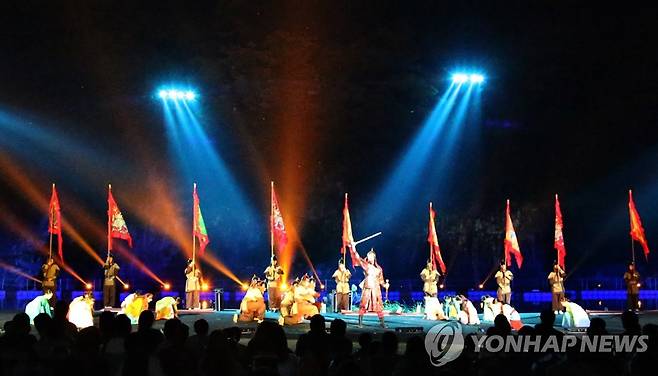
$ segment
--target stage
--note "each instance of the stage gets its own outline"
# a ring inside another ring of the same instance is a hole
[[[435,325],[445,325],[448,321],[431,321],[423,319],[421,314],[389,314],[384,317],[388,328],[382,329],[375,314],[367,314],[364,318],[362,329],[357,326],[358,316],[354,314],[347,314],[325,313],[328,329],[330,322],[339,318],[347,322],[348,326],[348,336],[356,343],[359,335],[367,331],[376,337],[386,331],[393,331],[397,333],[401,341],[413,335],[424,335]],[[243,337],[245,344],[253,335],[258,323],[233,323],[233,316],[238,310],[213,311],[209,310],[180,310],[179,315],[180,319],[190,327],[191,334],[193,334],[193,325],[196,320],[202,318],[208,321],[211,330],[237,326],[242,329]],[[607,329],[611,334],[623,332],[620,317],[621,311],[590,311],[590,318],[599,317],[606,321]],[[290,344],[294,344],[299,336],[309,330],[309,323],[302,323],[297,325],[283,326]],[[640,324],[644,325],[649,323],[658,324],[658,311],[644,311],[639,313]],[[533,326],[539,322],[539,312],[520,313],[523,324]],[[483,333],[491,324],[483,324],[474,326],[463,325],[462,329],[464,333]],[[10,320],[16,311],[1,311],[0,316],[0,321],[4,322]],[[277,321],[279,313],[268,312],[265,320]],[[161,329],[166,321],[157,321],[154,326]],[[558,315],[555,323],[561,323],[562,316]],[[101,311],[96,311],[95,316],[96,322]],[[565,331],[561,326],[556,326],[558,330]]]

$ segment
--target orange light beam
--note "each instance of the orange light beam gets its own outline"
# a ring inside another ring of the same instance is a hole
[[[133,254],[122,245],[117,244],[113,247],[113,251],[115,251],[122,255],[122,257],[126,258],[130,262],[139,268],[142,272],[150,277],[154,280],[162,285],[166,284],[140,260]]]
[[[0,154],[0,168],[5,172],[4,177],[9,178],[9,182],[17,185],[21,194],[28,199],[31,204],[46,214],[48,213],[49,201],[30,179],[18,168],[18,164],[10,159],[4,154]],[[62,219],[63,231],[88,254],[96,261],[102,265],[103,261],[82,237],[70,224],[66,219]]]
[[[238,285],[242,286],[243,282],[239,280],[235,274],[229,269],[207,249],[202,257],[203,261],[238,284]]]
[[[41,284],[42,282],[43,281],[37,279],[25,272],[21,270],[14,266],[8,264],[3,261],[0,261],[0,268],[2,268],[8,271],[36,282]]]

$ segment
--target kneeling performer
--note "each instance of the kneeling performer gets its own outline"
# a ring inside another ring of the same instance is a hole
[[[265,316],[266,307],[264,299],[265,286],[265,282],[260,280],[254,276],[246,293],[240,304],[240,313],[234,315],[233,320],[235,322],[251,322],[255,320],[259,323],[263,321]]]

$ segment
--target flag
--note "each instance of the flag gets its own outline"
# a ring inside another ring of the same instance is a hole
[[[555,222],[554,243],[554,247],[557,251],[557,260],[558,264],[562,270],[566,270],[565,266],[565,262],[566,250],[563,235],[563,220],[557,193],[555,196]]]
[[[431,261],[434,268],[436,269],[436,263],[438,259],[438,261],[441,272],[445,274],[447,269],[441,255],[441,251],[439,246],[438,239],[435,226],[435,218],[436,214],[432,207],[432,203],[430,202],[429,210],[428,241],[430,245],[431,251]]]
[[[351,222],[348,205],[348,196],[346,192],[345,196],[343,212],[343,226],[342,241],[343,245],[341,249],[343,255],[345,254],[346,248],[351,247],[354,242],[354,238],[353,238]]]
[[[285,247],[288,241],[284,223],[278,202],[276,195],[274,191],[274,186],[272,182],[271,191],[271,232],[274,243],[279,251],[282,251]]]
[[[199,255],[202,256],[209,241],[207,231],[203,217],[201,212],[199,198],[197,194],[196,184],[195,182],[193,193],[193,204],[194,208],[193,221],[193,235],[198,239],[199,243]]]
[[[52,186],[52,193],[50,202],[49,207],[49,233],[58,236],[58,254],[60,259],[63,260],[62,239],[61,215],[61,211],[58,197],[56,189],[54,183]]]
[[[510,214],[510,205],[509,200],[507,200],[506,213],[506,225],[504,245],[505,253],[505,260],[507,267],[511,266],[511,255],[513,255],[515,259],[518,268],[521,268],[523,259],[515,232]]]
[[[638,242],[642,245],[645,257],[648,261],[648,255],[650,251],[648,245],[644,230],[641,221],[639,214],[635,206],[632,195],[632,191],[629,189],[629,201],[630,227],[630,235],[633,240]]]
[[[111,186],[108,186],[108,250],[112,250],[112,238],[117,238],[126,240],[131,248],[132,246],[132,239],[128,230],[124,219],[121,212],[112,195]]]

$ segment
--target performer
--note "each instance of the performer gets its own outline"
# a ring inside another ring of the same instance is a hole
[[[477,311],[474,306],[472,302],[466,297],[462,295],[458,295],[458,297],[461,302],[461,309],[459,313],[459,319],[462,324],[467,325],[480,325],[480,320]]]
[[[345,264],[341,258],[338,263],[338,269],[333,273],[332,277],[336,283],[336,309],[339,314],[344,310],[350,310],[350,290],[349,281],[351,277],[351,273],[345,266]]]
[[[83,295],[73,299],[69,305],[69,311],[67,317],[67,319],[79,329],[81,329],[93,326],[93,313],[94,299],[91,291],[86,291]]]
[[[502,302],[506,304],[511,304],[511,281],[513,280],[513,276],[512,272],[508,270],[504,262],[502,262],[499,271],[495,274],[495,278],[498,285],[497,295],[497,299]]]
[[[28,303],[25,308],[25,312],[30,318],[30,323],[34,325],[34,318],[41,313],[45,313],[52,317],[53,317],[53,310],[48,301],[52,298],[53,292],[49,290],[46,290],[43,295],[38,296]]]
[[[46,262],[41,268],[42,280],[42,288],[44,293],[47,291],[53,291],[52,297],[49,302],[52,308],[54,307],[56,302],[56,296],[57,286],[56,282],[60,271],[59,265],[55,264],[53,258],[49,257]]]
[[[319,295],[315,290],[315,280],[311,278],[307,273],[301,279],[297,287],[295,288],[294,295],[297,313],[303,318],[307,319],[319,313],[319,309],[316,303],[316,299]]]
[[[281,301],[281,295],[280,288],[282,277],[284,273],[277,261],[276,256],[272,255],[270,265],[264,270],[265,277],[267,281],[268,301],[269,308],[271,311],[275,311],[279,310]]]
[[[502,314],[507,318],[513,330],[519,330],[523,325],[519,313],[510,305],[500,301],[495,300],[494,297],[484,296],[482,297],[483,313],[483,322],[493,323],[497,314]]]
[[[446,317],[444,313],[444,308],[440,301],[436,297],[424,296],[425,304],[424,311],[425,315],[425,319],[430,320],[446,320]]]
[[[588,328],[590,325],[590,321],[589,317],[587,313],[582,307],[575,303],[569,301],[565,298],[562,299],[561,304],[565,311],[562,321],[562,326],[567,329],[574,328]]]
[[[426,297],[436,297],[438,292],[437,285],[440,275],[440,274],[434,267],[431,261],[432,260],[428,260],[426,267],[421,271],[420,276],[424,284],[423,287],[423,291]]]
[[[119,265],[115,263],[112,255],[108,254],[106,261],[103,267],[104,269],[103,299],[103,303],[105,308],[110,308],[115,306],[116,300],[116,283],[115,279],[118,277],[118,273],[120,269]]]
[[[185,288],[186,294],[186,309],[200,309],[200,299],[199,299],[201,287],[201,279],[202,275],[200,270],[193,259],[188,259],[187,263],[187,267],[185,268],[186,282]]]
[[[627,285],[627,309],[632,310],[639,310],[639,299],[640,279],[640,275],[637,271],[633,262],[628,265],[628,270],[624,274],[623,278]]]
[[[258,279],[254,276],[247,291],[240,304],[240,313],[234,315],[233,320],[235,323],[239,322],[249,322],[256,321],[260,323],[264,320],[266,308],[264,298],[265,286],[265,282]]]
[[[149,304],[152,300],[154,296],[150,293],[144,294],[138,291],[127,296],[121,304],[122,309],[118,314],[124,314],[130,319],[132,324],[136,324],[141,313],[143,311],[147,310]]]
[[[551,289],[552,297],[552,309],[556,315],[562,310],[562,301],[565,295],[564,288],[564,281],[565,273],[556,262],[553,267],[553,271],[548,275],[548,281],[550,285]]]
[[[157,301],[155,305],[155,312],[156,320],[167,320],[172,319],[178,317],[178,312],[177,307],[180,302],[180,298],[176,297],[166,296]]]
[[[302,322],[302,317],[297,311],[297,306],[295,302],[294,294],[296,289],[299,288],[299,279],[295,279],[291,285],[289,289],[284,292],[280,307],[280,316],[278,321],[280,325],[292,325],[297,324]]]
[[[358,326],[362,328],[363,322],[363,316],[367,310],[376,312],[382,328],[386,328],[383,313],[383,304],[381,290],[381,286],[388,290],[389,284],[384,279],[383,274],[383,270],[376,261],[376,254],[373,248],[368,252],[366,259],[361,258],[353,247],[349,247],[354,266],[359,266],[364,270],[365,277],[362,283],[362,294],[359,312]]]

